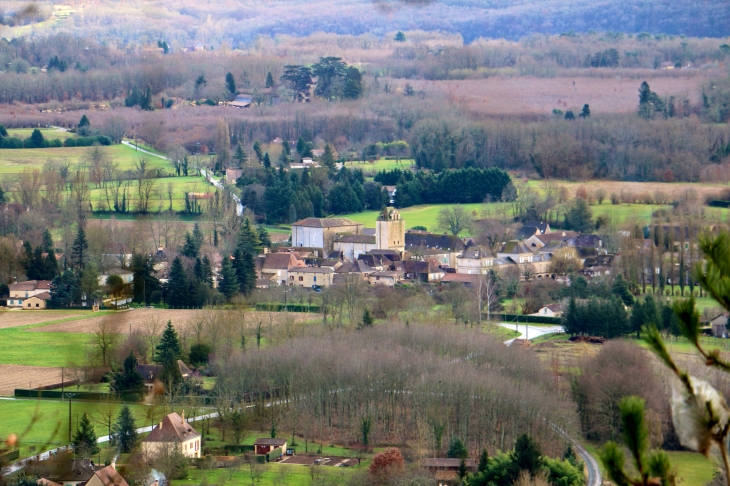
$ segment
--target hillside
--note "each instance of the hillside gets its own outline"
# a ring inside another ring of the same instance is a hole
[[[724,0],[706,0],[701,4],[688,0],[620,0],[613,2],[594,0],[345,0],[335,2],[331,0],[282,0],[242,2],[193,2],[189,1],[125,2],[105,0],[99,2],[80,2],[61,12],[56,5],[56,12],[45,22],[0,30],[0,36],[41,35],[51,32],[66,32],[98,39],[113,39],[123,43],[165,38],[172,43],[198,42],[208,46],[227,41],[232,48],[261,36],[285,35],[304,36],[319,32],[357,35],[368,33],[378,37],[388,36],[397,30],[420,30],[459,33],[467,43],[479,37],[517,39],[536,34],[583,33],[591,30],[710,37],[722,37],[730,34],[730,7]],[[0,9],[4,10],[7,25],[23,4],[17,2],[0,2]],[[37,2],[50,12],[52,2]]]

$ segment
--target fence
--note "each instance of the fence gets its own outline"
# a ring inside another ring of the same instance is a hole
[[[256,311],[269,311],[280,312],[285,310],[291,312],[304,312],[319,313],[321,310],[319,305],[291,303],[286,304],[280,303],[257,303],[255,307]]]
[[[66,391],[31,389],[14,389],[14,396],[21,398],[36,398],[59,399],[72,397],[73,400],[103,401],[112,400],[120,400],[126,402],[138,402],[143,400],[143,394],[132,393],[117,395],[102,392]]]

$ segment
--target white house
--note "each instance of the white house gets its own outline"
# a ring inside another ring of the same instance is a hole
[[[174,412],[169,414],[151,431],[149,435],[142,440],[142,449],[144,453],[153,456],[161,449],[167,446],[179,446],[181,454],[189,458],[201,458],[201,434],[185,421],[183,411],[182,416]]]
[[[51,281],[43,280],[30,280],[22,282],[10,284],[9,289],[8,307],[13,308],[21,308],[25,299],[45,293],[49,293]]]

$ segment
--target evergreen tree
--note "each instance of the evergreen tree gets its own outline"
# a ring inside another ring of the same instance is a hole
[[[449,444],[449,447],[447,451],[447,458],[453,458],[464,459],[468,458],[468,450],[464,444],[457,436],[453,436]]]
[[[325,167],[332,173],[336,170],[334,153],[331,146],[327,143],[324,148],[324,152],[320,159],[321,165]]]
[[[43,136],[41,131],[38,129],[34,129],[32,133],[30,138],[31,146],[30,148],[42,148],[45,146],[46,142]]]
[[[237,90],[235,80],[233,75],[230,71],[226,75],[225,80],[226,88],[233,97],[237,94]]]
[[[301,135],[298,139],[296,147],[297,153],[301,156],[303,156],[307,148],[307,144],[303,137]]]
[[[580,334],[581,331],[580,318],[578,314],[578,309],[574,297],[571,297],[563,319],[563,326],[566,333],[573,335]]]
[[[165,349],[162,355],[162,362],[163,368],[160,379],[167,391],[174,391],[177,387],[183,380],[178,364],[177,359],[172,349]]]
[[[197,221],[194,225],[194,226],[192,234],[193,238],[198,250],[199,251],[202,246],[204,242],[204,236],[198,225]]]
[[[207,255],[203,257],[201,268],[201,277],[200,281],[212,288],[213,281],[212,279],[213,275],[212,266],[210,260]]]
[[[271,164],[270,159],[268,152],[264,154],[263,161],[263,165],[266,169],[270,169],[271,168]]]
[[[240,141],[237,147],[235,154],[234,152],[233,159],[238,163],[238,168],[244,168],[247,162],[247,157]]]
[[[82,269],[79,281],[79,286],[80,290],[85,297],[88,305],[93,305],[101,295],[99,283],[99,276],[96,264],[90,262]]]
[[[54,243],[50,232],[47,227],[43,233],[42,237],[43,241],[42,245],[43,251],[47,253],[53,250],[54,248]]]
[[[373,319],[370,312],[368,308],[366,307],[363,313],[362,319],[361,323],[359,327],[361,328],[372,327],[373,323]]]
[[[230,258],[224,257],[222,265],[221,276],[221,280],[218,289],[226,298],[228,300],[239,292],[239,285],[236,273],[232,267]]]
[[[592,219],[592,213],[585,200],[581,198],[576,198],[574,202],[565,214],[565,223],[566,229],[568,229],[583,233],[591,231],[594,227]]]
[[[258,226],[257,230],[259,237],[260,244],[262,248],[271,248],[272,244],[270,237],[267,230],[264,226]]]
[[[164,330],[160,341],[156,347],[154,358],[154,361],[159,364],[163,363],[166,354],[169,350],[175,360],[182,358],[182,347],[177,333],[170,319],[168,321],[165,330]]]
[[[253,149],[256,156],[259,162],[263,162],[263,153],[259,142],[255,141],[253,145]]]
[[[620,297],[624,304],[628,306],[633,305],[634,298],[629,289],[628,284],[621,274],[619,273],[614,280],[612,287],[612,293]]]
[[[488,453],[486,449],[483,449],[480,455],[480,457],[478,465],[478,471],[479,473],[483,473],[487,469],[489,462],[489,458]]]
[[[167,286],[166,299],[168,305],[172,308],[186,308],[190,306],[190,292],[188,279],[179,256],[173,260],[171,267],[169,279]]]
[[[84,413],[80,419],[78,428],[73,437],[74,452],[83,458],[89,458],[100,451],[97,441],[96,433],[86,412]]]
[[[258,255],[261,253],[262,249],[261,241],[259,235],[249,219],[250,218],[245,218],[238,235],[236,248],[241,252],[248,252],[254,255]]]
[[[256,269],[253,255],[247,251],[241,251],[237,249],[234,253],[235,267],[236,275],[239,286],[239,290],[245,295],[250,294],[256,287]]]
[[[267,73],[266,82],[266,88],[271,88],[275,85],[274,80],[272,75],[271,72],[269,72]]]
[[[401,31],[398,31],[395,36],[394,39],[396,42],[406,42],[406,38],[405,34]]]
[[[526,434],[522,434],[516,441],[514,450],[511,454],[513,463],[518,471],[528,471],[533,478],[542,469],[541,452],[539,446],[531,437]]]
[[[151,86],[148,85],[148,86],[143,97],[141,101],[140,106],[142,110],[149,111],[153,110],[152,101]]]
[[[86,115],[84,114],[80,120],[77,126],[77,131],[80,136],[85,137],[89,135],[90,133],[90,122]]]
[[[181,250],[181,254],[189,258],[194,258],[198,257],[199,248],[196,243],[193,236],[188,232],[185,236],[185,242]]]
[[[132,256],[131,269],[133,273],[133,298],[135,303],[145,303],[150,302],[152,293],[160,291],[160,281],[153,275],[154,271],[152,259],[140,254],[136,254]]]
[[[575,118],[575,116],[572,110],[567,110],[564,117],[566,120],[574,120]]]
[[[73,266],[78,269],[83,268],[85,261],[85,253],[88,248],[88,244],[83,226],[80,222],[78,225],[77,234],[72,246],[72,251],[71,258]]]
[[[347,69],[347,73],[345,77],[343,92],[343,97],[346,99],[356,99],[361,97],[363,91],[362,82],[362,75],[358,69],[352,66]]]
[[[116,373],[110,387],[114,392],[121,393],[140,392],[144,390],[144,378],[136,369],[138,360],[130,349],[129,355],[124,359],[122,371]]]
[[[56,308],[66,308],[72,306],[80,297],[80,292],[78,279],[76,275],[70,268],[53,279],[50,285],[50,297],[49,306]]]
[[[1,186],[0,188],[0,205],[5,203],[5,194]]]
[[[138,442],[138,435],[136,431],[136,427],[133,415],[129,407],[125,404],[119,414],[113,435],[113,443],[121,453],[130,453],[136,446]]]
[[[59,274],[58,263],[55,254],[55,252],[52,248],[48,253],[44,261],[43,268],[44,266],[44,273],[43,280],[52,280]]]
[[[582,118],[586,118],[590,117],[590,108],[588,104],[584,104],[581,112],[578,116]]]
[[[211,346],[205,343],[196,343],[190,346],[189,358],[190,362],[193,366],[200,366],[204,365],[208,362],[208,358],[212,351]]]

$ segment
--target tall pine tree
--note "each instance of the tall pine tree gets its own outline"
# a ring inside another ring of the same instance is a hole
[[[241,251],[237,249],[234,254],[235,263],[234,264],[240,292],[246,295],[250,294],[256,287],[256,270],[253,255],[247,251]]]
[[[230,258],[224,257],[222,265],[221,276],[221,280],[218,289],[226,298],[228,300],[239,292],[239,282],[235,271],[232,266]]]
[[[261,253],[262,249],[261,241],[258,233],[252,224],[249,218],[245,218],[238,235],[236,248],[241,252],[248,252],[255,256],[259,255]]]
[[[78,428],[73,437],[74,452],[79,456],[83,458],[89,458],[98,453],[100,449],[97,443],[97,437],[93,426],[86,412],[84,413],[80,419]]]
[[[72,253],[71,257],[72,263],[75,268],[82,269],[85,261],[88,244],[86,237],[85,231],[82,224],[78,224],[77,234],[72,246]]]
[[[165,355],[168,351],[171,352],[175,360],[181,359],[183,350],[177,333],[170,319],[168,321],[165,330],[164,330],[160,341],[156,347],[154,358],[154,362],[162,364],[164,360]]]
[[[180,258],[176,257],[173,261],[171,267],[169,280],[167,285],[166,300],[167,304],[172,308],[186,308],[191,306],[190,298],[191,298],[188,279]]]
[[[117,446],[118,451],[122,453],[130,453],[136,446],[139,440],[133,415],[129,407],[125,404],[119,414],[113,435],[113,445]]]

